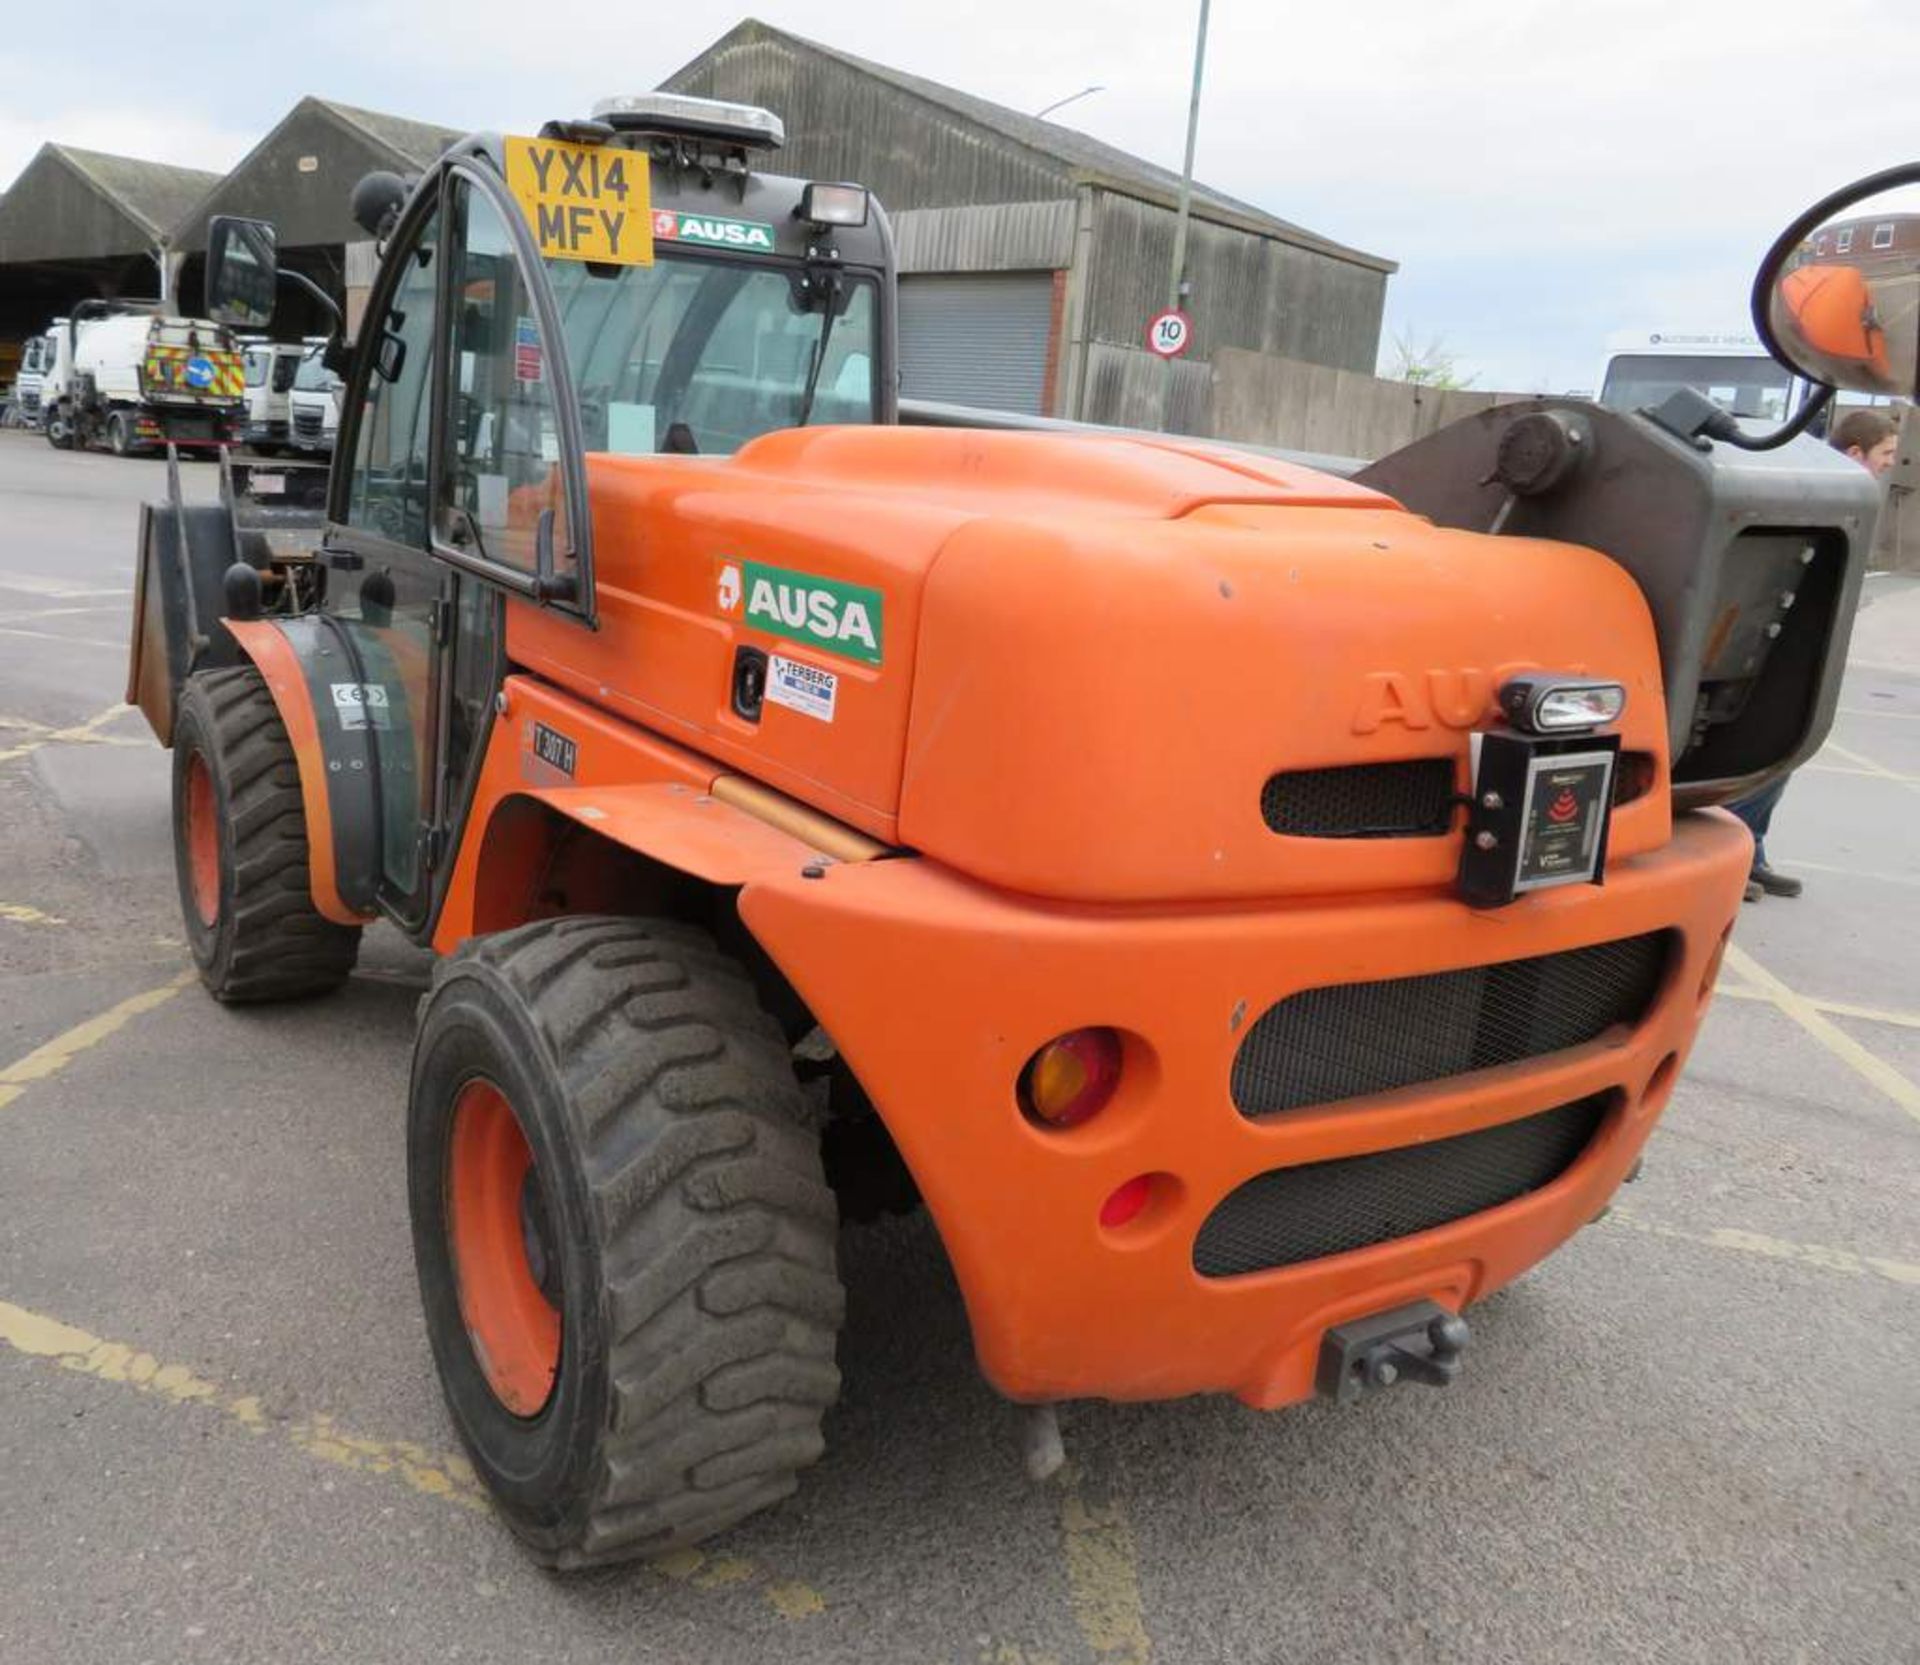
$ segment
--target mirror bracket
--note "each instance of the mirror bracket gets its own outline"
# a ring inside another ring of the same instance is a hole
[[[1657,406],[1643,408],[1636,413],[1699,451],[1709,451],[1715,439],[1744,451],[1776,450],[1806,430],[1831,402],[1835,389],[1821,385],[1808,397],[1790,420],[1766,434],[1751,437],[1740,428],[1737,418],[1695,388],[1680,387]]]

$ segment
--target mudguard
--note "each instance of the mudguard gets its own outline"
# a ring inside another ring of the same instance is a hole
[[[324,917],[342,924],[358,924],[373,915],[379,864],[379,799],[382,759],[376,743],[381,732],[405,734],[403,710],[391,713],[396,727],[378,731],[370,723],[352,727],[340,718],[333,687],[351,689],[358,705],[367,679],[352,670],[351,646],[337,620],[318,613],[284,620],[223,621],[238,650],[260,670],[287,731],[298,764],[314,904]]]

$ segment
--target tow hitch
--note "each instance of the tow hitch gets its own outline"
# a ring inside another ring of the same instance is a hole
[[[1407,1379],[1436,1387],[1448,1386],[1460,1372],[1462,1353],[1471,1336],[1467,1321],[1427,1299],[1385,1312],[1372,1315],[1329,1329],[1323,1339],[1317,1374],[1318,1393],[1344,1405],[1366,1393]]]

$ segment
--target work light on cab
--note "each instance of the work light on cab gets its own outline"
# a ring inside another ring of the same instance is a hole
[[[1084,1123],[1105,1107],[1118,1087],[1122,1064],[1122,1045],[1116,1030],[1103,1026],[1077,1029],[1058,1036],[1038,1049],[1022,1070],[1017,1091],[1023,1110],[1032,1120],[1050,1128],[1063,1129]]]
[[[812,182],[804,187],[797,217],[816,226],[858,227],[866,224],[869,217],[869,193],[866,187],[854,184]]]
[[[1525,676],[1512,679],[1501,688],[1499,699],[1502,710],[1513,727],[1532,734],[1573,733],[1598,728],[1619,719],[1625,707],[1625,689],[1620,683],[1559,677]]]

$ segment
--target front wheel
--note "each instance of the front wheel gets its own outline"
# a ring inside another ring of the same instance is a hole
[[[702,933],[674,923],[575,916],[471,941],[439,968],[416,1039],[408,1117],[409,1208],[427,1328],[447,1401],[462,1439],[513,1531],[547,1564],[572,1568],[654,1554],[697,1542],[788,1495],[823,1448],[821,1422],[840,1385],[833,1350],[845,1303],[835,1264],[837,1216],[782,1035],[741,970]]]
[[[216,998],[232,1002],[279,999],[327,992],[346,980],[357,956],[361,930],[327,920],[313,905],[299,764],[273,698],[257,668],[247,666],[192,675],[182,689],[173,735],[173,811],[176,866],[186,934],[203,981]]]
[[[65,450],[73,448],[74,436],[70,421],[66,414],[56,407],[48,409],[44,422],[44,430],[49,443],[54,449]]]

